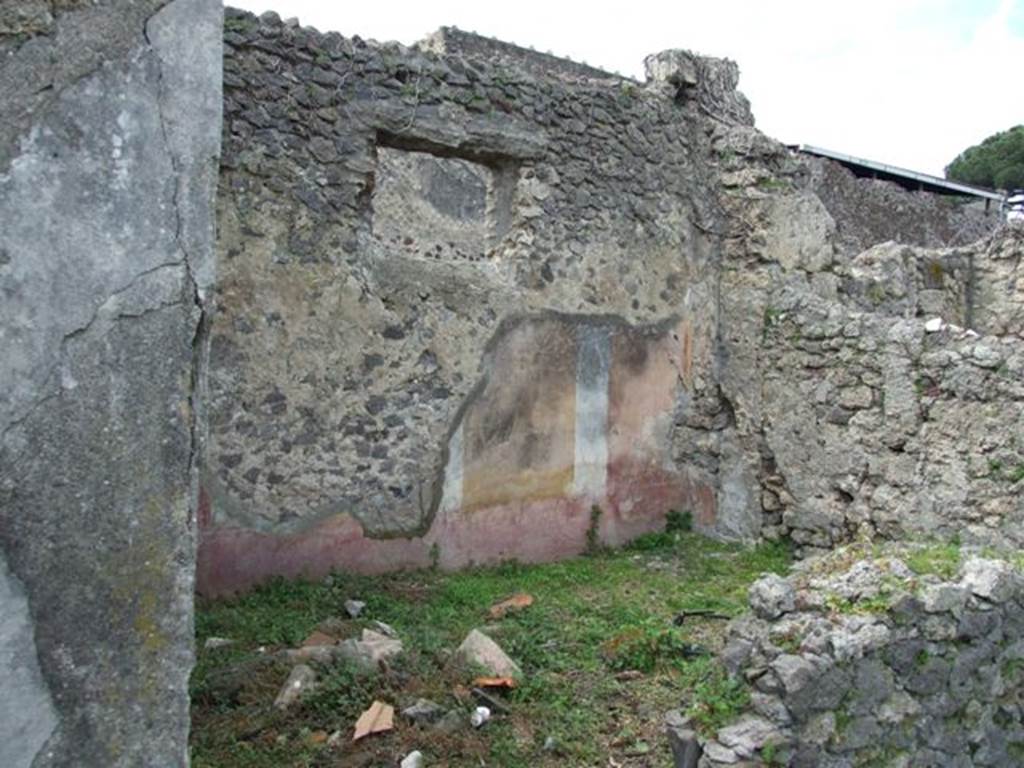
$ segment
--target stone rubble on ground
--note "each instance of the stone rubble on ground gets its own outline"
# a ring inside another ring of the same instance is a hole
[[[1004,603],[1021,589],[1021,576],[1008,562],[973,557],[964,564],[962,584],[974,595],[994,603]]]
[[[316,683],[316,674],[312,668],[304,664],[298,664],[292,670],[279,692],[274,702],[274,707],[280,710],[286,710],[315,687]]]
[[[442,735],[450,735],[464,729],[467,724],[467,720],[462,712],[454,710],[450,710],[433,726],[431,730]]]
[[[431,725],[436,723],[443,719],[447,712],[445,708],[427,699],[420,698],[412,705],[400,711],[401,715],[407,719],[419,725]]]
[[[365,602],[353,599],[347,599],[344,604],[345,609],[349,616],[354,619],[358,618],[366,608],[366,604]]]
[[[402,641],[365,628],[359,640],[352,638],[346,639],[332,649],[334,657],[344,659],[367,670],[375,671],[384,663],[403,652],[404,648]]]
[[[209,637],[203,643],[204,650],[212,650],[232,645],[235,641],[227,638],[215,637]]]
[[[673,768],[697,768],[702,751],[697,733],[692,727],[690,722],[679,710],[674,710],[667,713],[664,720],[664,729],[667,736],[673,759]]]
[[[490,675],[497,677],[507,676],[517,678],[522,676],[522,670],[501,648],[495,641],[479,630],[473,629],[455,651],[455,658],[465,663],[482,668]]]
[[[379,620],[374,620],[372,623],[378,633],[397,640],[398,636],[397,631],[391,626]]]
[[[740,758],[747,759],[752,758],[756,752],[766,744],[783,740],[776,726],[764,718],[754,715],[745,715],[731,725],[719,730],[716,737],[720,744],[736,753]]]
[[[285,649],[279,653],[290,661],[297,662],[307,662],[312,661],[321,664],[329,664],[334,660],[336,651],[336,645],[311,645],[293,649]]]
[[[795,590],[786,580],[775,574],[769,574],[760,578],[749,588],[748,595],[750,606],[758,616],[764,619],[774,619],[795,609]]]

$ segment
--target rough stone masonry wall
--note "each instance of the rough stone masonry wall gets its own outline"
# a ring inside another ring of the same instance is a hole
[[[837,225],[837,244],[841,251],[852,256],[881,242],[893,241],[908,245],[932,247],[952,247],[969,245],[988,235],[1002,223],[1003,216],[994,203],[986,212],[985,204],[963,198],[909,191],[892,182],[860,177],[833,160],[798,154],[798,162],[802,169],[797,182],[818,196]]]
[[[854,538],[944,538],[1013,548],[1021,543],[1024,425],[1024,353],[1018,329],[1024,232],[1009,227],[976,244],[938,251],[886,242],[856,254],[844,245],[838,222],[808,186],[799,160],[748,126],[717,123],[709,137],[722,188],[723,229],[720,319],[716,369],[722,396],[732,408],[731,448],[745,462],[749,492],[760,495],[764,537],[790,537],[803,555],[818,554]],[[847,615],[882,611],[875,592],[858,608],[825,596],[781,599],[775,613],[736,621],[724,661],[754,684],[753,711],[722,729],[704,744],[703,766],[722,765],[1015,765],[1021,763],[1018,661],[1020,599],[968,589],[961,585],[936,586],[937,594],[964,597],[963,605],[907,602],[907,615]],[[978,589],[1007,575],[1005,566],[981,564]],[[884,576],[887,590],[909,586],[906,567]],[[675,722],[677,742],[686,746],[695,736]],[[768,602],[764,590],[757,590],[755,610]]]
[[[802,162],[747,126],[718,124],[711,138],[723,188],[724,230],[717,371],[722,394],[732,407],[737,455],[746,461],[749,492],[760,496],[764,537],[790,536],[806,555],[861,533],[888,537],[915,534],[964,536],[977,541],[1020,541],[1022,512],[1018,483],[1021,479],[1021,345],[1014,330],[1019,323],[1020,269],[1024,240],[1019,229],[1006,228],[971,246],[940,250],[885,243],[853,256],[843,251],[835,222],[820,199],[802,184]],[[988,336],[963,332],[967,323]]]
[[[1009,226],[989,241],[983,251],[975,254],[973,260],[975,277],[973,284],[971,319],[971,326],[984,333],[1011,336],[1024,339],[1024,231],[1018,226]]]
[[[679,54],[651,61],[652,79],[646,86],[609,76],[591,80],[533,57],[525,68],[506,55],[492,64],[441,34],[425,49],[373,44],[229,10],[226,23],[224,152],[218,205],[220,274],[211,366],[211,450],[205,472],[199,585],[207,594],[233,590],[273,573],[314,575],[335,567],[372,570],[437,563],[448,567],[507,558],[538,559],[579,552],[593,524],[603,541],[617,542],[660,525],[669,509],[692,510],[701,529],[751,539],[759,522],[742,497],[720,494],[718,444],[732,417],[713,383],[712,344],[717,315],[718,212],[705,144],[709,110],[733,121],[751,121],[731,64]]]
[[[849,311],[840,305],[790,294],[781,296],[765,318],[762,393],[765,439],[780,485],[766,494],[779,510],[782,532],[807,549],[828,548],[857,534],[887,538],[960,536],[966,541],[1019,546],[1024,537],[1024,345],[1016,337],[982,336],[945,323]]]
[[[710,534],[741,540],[795,533],[804,547],[827,546],[818,480],[795,506],[774,454],[791,446],[769,427],[785,398],[764,399],[778,360],[762,347],[779,292],[847,305],[882,318],[939,316],[952,323],[1015,327],[1020,297],[1015,247],[927,252],[907,246],[959,242],[992,223],[927,197],[851,177],[792,153],[755,130],[733,65],[676,52],[649,57],[645,84],[444,28],[420,47],[373,44],[232,11],[227,22],[225,147],[219,197],[222,312],[213,329],[212,448],[205,470],[199,581],[204,593],[231,592],[273,573],[314,576],[336,566],[370,571],[435,562],[448,567],[507,558],[542,559],[579,551],[593,522],[602,540],[615,543],[659,524],[666,511],[683,507]],[[903,240],[858,253],[860,246],[891,236]],[[798,477],[819,471],[812,464],[791,469]],[[802,390],[803,372],[796,369],[792,390]]]
[[[864,311],[899,317],[939,318],[984,334],[1024,338],[1024,232],[1018,227],[1004,227],[988,237],[966,246],[941,249],[913,247],[893,242],[881,243],[858,254],[848,262],[842,276],[839,292],[841,301]]]
[[[915,574],[904,561],[914,562],[914,549],[873,556],[855,549],[814,561],[789,579],[767,576],[750,588],[752,614],[731,622],[723,658],[728,667],[752,686],[749,711],[704,741],[700,767],[782,765],[794,768],[852,768],[856,766],[1019,766],[1024,758],[1024,576],[1014,563],[967,555],[955,578]]]
[[[51,766],[182,766],[187,764],[188,676],[191,668],[196,469],[203,428],[198,410],[203,380],[203,318],[213,279],[213,194],[221,110],[221,8],[210,0],[90,2],[32,0],[0,5],[0,347],[0,746],[0,765],[11,768]]]

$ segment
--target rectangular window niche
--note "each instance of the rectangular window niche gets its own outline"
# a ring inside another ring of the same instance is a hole
[[[381,135],[378,139],[376,173],[371,201],[372,236],[388,251],[442,261],[480,261],[489,258],[509,227],[518,169],[514,163],[505,161],[481,162],[475,159],[417,148],[413,149],[389,145],[387,138]]]

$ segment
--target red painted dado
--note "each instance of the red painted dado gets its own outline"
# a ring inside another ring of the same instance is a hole
[[[380,573],[405,567],[424,567],[430,564],[429,546],[422,538],[406,539],[373,539],[366,537],[361,524],[349,515],[338,515],[298,534],[274,534],[237,527],[216,526],[200,531],[197,561],[196,589],[203,596],[221,596],[248,589],[275,576],[311,579],[321,578],[335,569],[367,574]]]
[[[669,471],[655,464],[625,459],[612,461],[608,466],[608,494],[606,512],[602,517],[601,538],[603,542],[614,546],[623,544],[643,534],[662,530],[667,514],[671,511],[691,513],[698,527],[711,527],[715,518],[716,499],[713,487],[692,478],[687,470]]]
[[[349,515],[339,515],[299,533],[283,535],[225,526],[201,527],[197,572],[197,591],[206,596],[221,596],[246,590],[274,576],[319,579],[334,570],[368,574],[428,567],[435,561],[443,569],[455,569],[477,564],[496,564],[504,561],[549,562],[580,554],[586,547],[592,507],[596,504],[601,510],[598,531],[601,542],[617,546],[645,533],[661,530],[669,510],[692,510],[698,521],[714,515],[714,494],[710,487],[692,482],[682,473],[672,473],[648,464],[620,460],[608,465],[608,496],[598,500],[579,497],[567,497],[510,503],[472,510],[439,511],[429,531],[422,537],[381,539],[368,537],[359,522]]]

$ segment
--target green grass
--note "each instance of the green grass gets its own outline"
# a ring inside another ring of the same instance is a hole
[[[906,560],[907,565],[916,575],[934,574],[946,580],[954,578],[959,568],[961,558],[960,545],[956,542],[925,545],[912,549],[907,553]]]
[[[676,628],[671,619],[682,610],[709,609],[732,616],[745,610],[747,586],[763,572],[786,572],[791,556],[781,544],[744,549],[714,542],[687,531],[683,520],[672,531],[644,538],[631,548],[545,565],[510,564],[455,573],[420,571],[371,578],[336,574],[329,585],[277,581],[236,600],[197,603],[197,647],[212,635],[234,639],[233,646],[199,653],[191,684],[193,701],[192,761],[195,768],[280,766],[393,765],[412,748],[424,751],[428,764],[453,766],[590,766],[655,750],[668,752],[659,728],[665,710],[686,709],[700,727],[713,732],[746,706],[748,692],[700,650],[716,648],[724,621],[692,618]],[[483,628],[522,666],[526,680],[507,697],[513,714],[493,719],[486,727],[443,737],[397,720],[394,733],[368,738],[354,748],[348,741],[355,718],[376,698],[400,707],[419,696],[468,712],[472,705],[465,695],[466,674],[446,662],[450,653],[474,626]],[[288,713],[276,713],[270,705],[291,664],[274,657],[273,650],[298,645],[323,621],[344,616],[343,602],[351,596],[366,601],[365,620],[334,622],[346,634],[355,634],[375,618],[396,628],[407,651],[388,672],[369,676],[339,664],[319,669],[319,689]],[[490,605],[516,592],[529,592],[536,600],[530,608],[493,623],[486,614]],[[343,747],[332,750],[316,742],[335,730],[342,731]],[[639,670],[640,679],[618,680],[617,671]],[[548,736],[556,739],[558,750],[541,749]]]

